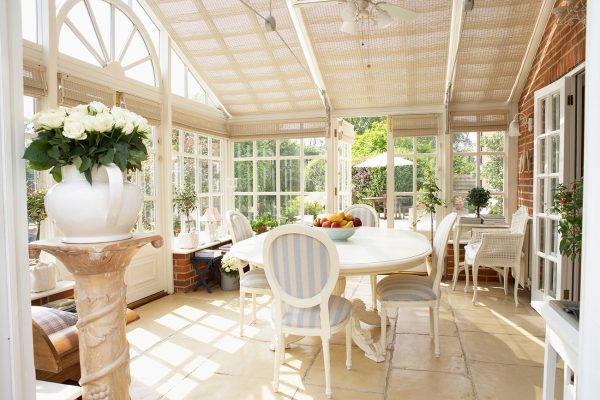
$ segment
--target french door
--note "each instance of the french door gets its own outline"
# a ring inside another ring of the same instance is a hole
[[[553,198],[556,188],[560,183],[570,184],[569,140],[567,134],[571,116],[566,102],[570,89],[570,77],[565,77],[535,92],[534,101],[534,157],[533,222],[532,283],[532,300],[537,301],[563,298],[563,290],[570,287],[566,258],[559,253],[559,216],[552,212]]]

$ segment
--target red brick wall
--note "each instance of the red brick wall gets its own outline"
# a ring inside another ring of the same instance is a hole
[[[556,16],[552,15],[547,24],[524,88],[519,101],[519,112],[524,114],[528,118],[533,118],[534,108],[534,95],[535,91],[546,86],[560,78],[579,64],[585,60],[585,38],[586,34],[585,27],[582,23],[578,22],[572,26],[566,25],[558,25]],[[519,173],[518,182],[518,204],[526,206],[532,211],[533,205],[533,132],[528,133],[526,123],[521,129],[519,140],[519,157],[529,150],[530,166],[531,171]],[[556,0],[555,6],[562,2],[562,0]]]

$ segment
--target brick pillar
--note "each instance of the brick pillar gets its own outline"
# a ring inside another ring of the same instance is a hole
[[[496,272],[489,268],[481,267],[478,271],[478,282],[499,282],[499,278]],[[453,277],[454,267],[454,258],[453,245],[448,243],[447,248],[447,259],[446,280],[451,281]],[[459,244],[459,260],[460,262],[464,261],[464,244]],[[465,274],[463,270],[459,276],[459,280],[465,280]],[[470,268],[469,272],[470,276],[470,281],[472,281],[472,271]],[[509,280],[512,279],[509,274]]]

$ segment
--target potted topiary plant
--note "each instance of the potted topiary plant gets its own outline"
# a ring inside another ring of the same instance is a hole
[[[41,222],[47,218],[47,215],[44,203],[44,196],[46,195],[46,191],[34,191],[27,194],[27,211],[29,222],[36,224],[37,231],[36,232],[35,241],[40,239],[41,226]]]
[[[195,190],[194,185],[188,182],[184,186],[182,189],[176,191],[173,200],[173,205],[177,213],[182,214],[185,218],[182,230],[177,237],[177,247],[184,248],[193,248],[199,246],[199,236],[198,231],[194,232],[195,228],[193,219],[191,217],[192,212],[197,208],[198,201],[198,197]]]
[[[258,234],[263,233],[272,228],[278,226],[277,220],[268,213],[262,213],[255,219],[250,222],[252,229]]]
[[[477,218],[481,218],[480,212],[481,208],[485,208],[488,204],[491,197],[490,191],[485,189],[481,187],[473,187],[469,192],[465,199],[467,203],[476,209],[476,214]]]
[[[441,191],[437,184],[437,180],[434,174],[433,174],[428,167],[425,171],[424,181],[420,190],[421,194],[418,200],[418,204],[424,206],[426,213],[423,215],[430,214],[430,240],[433,247],[433,236],[434,216],[437,211],[437,207],[445,204],[439,195]],[[414,225],[415,226],[418,221],[416,221]]]

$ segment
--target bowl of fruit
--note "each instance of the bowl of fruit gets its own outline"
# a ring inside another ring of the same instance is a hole
[[[349,214],[344,214],[344,212],[340,212],[331,214],[324,217],[315,219],[313,223],[313,227],[323,230],[332,240],[339,241],[346,240],[351,237],[362,224],[360,219]]]

